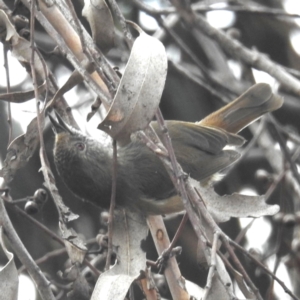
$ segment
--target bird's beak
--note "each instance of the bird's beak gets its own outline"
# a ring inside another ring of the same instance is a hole
[[[64,121],[59,114],[55,111],[55,113],[57,120],[54,119],[49,113],[48,115],[51,122],[52,127],[53,131],[57,134],[63,132],[67,132],[71,134],[73,134],[72,130],[71,129]]]

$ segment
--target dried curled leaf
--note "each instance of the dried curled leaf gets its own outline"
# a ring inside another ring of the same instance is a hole
[[[7,249],[4,243],[3,238],[3,229],[4,228],[0,227],[0,244],[2,248],[2,249],[9,261],[8,262],[5,266],[0,269],[0,283],[1,299],[12,300],[17,300],[18,298],[18,274],[14,261],[14,255],[10,252]]]
[[[106,54],[114,45],[114,38],[115,34],[114,29],[114,22],[109,8],[104,0],[84,0],[85,4],[81,14],[87,19],[91,28],[93,40],[103,53]]]
[[[112,105],[106,117],[98,127],[107,133],[119,142],[124,144],[130,141],[130,133],[146,128],[152,119],[158,107],[166,79],[167,69],[167,58],[163,44],[159,41],[143,32],[135,24],[135,28],[140,32],[140,36],[135,41],[132,49],[131,54],[120,83]]]
[[[140,275],[140,271],[145,269],[146,263],[146,253],[141,248],[141,241],[146,238],[148,230],[145,220],[143,217],[136,213],[123,210],[116,213],[114,218],[113,245],[116,246],[117,252],[117,263],[112,268],[101,275],[98,280],[91,298],[91,300],[101,299],[112,300],[123,300],[125,297],[132,282]]]

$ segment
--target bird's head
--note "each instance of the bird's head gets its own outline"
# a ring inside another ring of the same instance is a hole
[[[81,198],[99,205],[100,199],[105,198],[101,203],[100,207],[108,207],[110,198],[109,194],[111,190],[111,165],[112,167],[111,157],[108,150],[97,140],[87,136],[65,123],[60,116],[56,112],[56,118],[49,116],[53,130],[55,134],[54,159],[57,170],[61,178],[72,192]]]
[[[51,122],[52,128],[55,133],[55,142],[54,155],[58,158],[57,156],[63,155],[64,157],[69,156],[78,156],[76,157],[84,156],[86,151],[89,138],[83,134],[79,131],[65,123],[64,121],[58,113],[56,113],[56,119],[49,114],[49,118]]]

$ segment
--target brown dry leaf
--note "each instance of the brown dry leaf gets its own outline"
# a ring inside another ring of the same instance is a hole
[[[166,79],[167,69],[167,58],[163,44],[159,41],[143,32],[137,25],[133,26],[139,31],[140,35],[134,42],[130,57],[120,83],[112,105],[106,117],[98,127],[106,132],[120,143],[124,144],[130,142],[130,133],[146,128],[152,119],[158,107]]]
[[[106,54],[114,45],[114,39],[115,35],[114,28],[114,22],[112,17],[111,12],[105,1],[106,0],[85,0],[84,3],[85,3],[84,7],[82,11],[82,15],[87,19],[91,28],[93,40],[103,53]]]
[[[146,253],[141,250],[141,241],[147,237],[148,228],[145,219],[137,213],[126,211],[128,210],[117,211],[114,217],[113,234],[113,238],[112,242],[117,250],[117,261],[114,266],[99,277],[92,295],[91,300],[105,299],[108,300],[123,300],[125,297],[132,282],[140,275],[140,271],[144,270],[146,266]]]
[[[3,227],[0,227],[0,244],[4,253],[9,261],[8,262],[5,266],[0,269],[0,283],[1,299],[12,300],[17,300],[18,298],[18,274],[14,261],[14,255],[10,252],[7,249],[4,243],[3,238]]]

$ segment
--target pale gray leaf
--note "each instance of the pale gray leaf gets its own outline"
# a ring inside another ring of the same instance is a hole
[[[115,213],[113,229],[113,244],[117,250],[117,261],[111,269],[100,275],[91,298],[91,300],[105,299],[106,300],[122,300],[124,299],[131,284],[140,274],[140,272],[146,268],[146,253],[141,250],[141,241],[147,237],[148,228],[145,219],[139,213],[130,212],[126,210],[122,210]]]
[[[135,41],[132,49],[131,54],[123,75],[112,105],[106,117],[98,127],[108,133],[119,142],[127,143],[131,133],[146,128],[152,119],[158,107],[166,79],[167,69],[167,58],[163,44],[159,41],[143,32],[139,29],[140,35]]]
[[[280,207],[277,205],[269,205],[265,203],[265,196],[250,196],[246,195],[236,194],[221,196],[216,193],[212,187],[203,187],[199,185],[199,183],[193,180],[193,184],[197,189],[205,202],[208,210],[216,222],[224,222],[228,221],[232,217],[238,218],[247,217],[260,217],[268,215],[274,215],[279,211]]]
[[[216,273],[212,280],[212,285],[208,295],[207,300],[217,300],[215,299],[229,300],[234,299],[229,295],[220,279]]]
[[[223,287],[223,293],[226,293],[229,297],[229,299],[233,299],[234,297],[233,284],[230,275],[229,275],[223,262],[219,256],[218,254],[216,258],[217,258],[216,271],[218,275],[219,283],[216,283],[219,285],[220,283]],[[222,290],[222,287],[219,287],[220,290]]]

